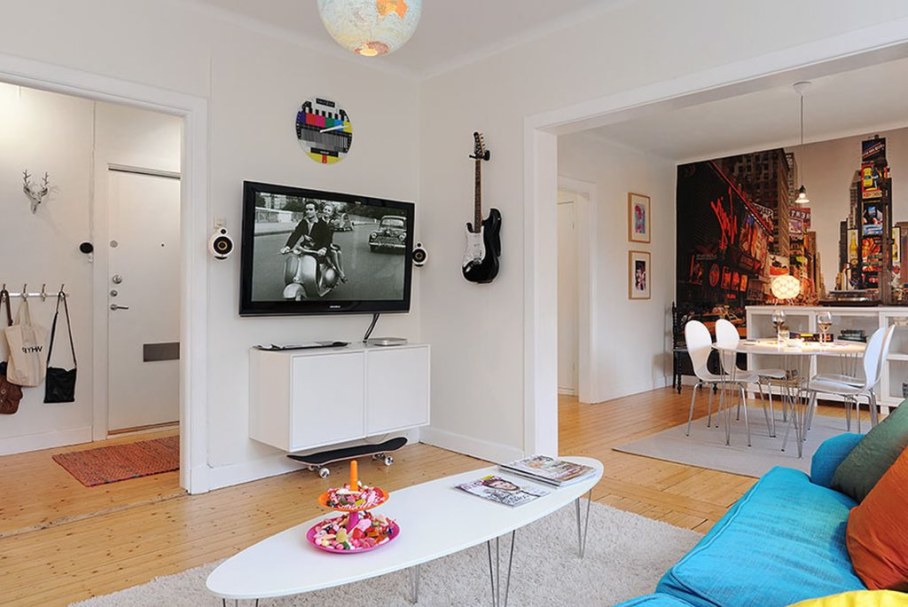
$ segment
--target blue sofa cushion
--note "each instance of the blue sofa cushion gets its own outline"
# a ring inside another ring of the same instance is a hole
[[[655,590],[684,599],[693,605],[705,607],[782,607],[810,598],[866,588],[853,571],[845,545],[845,530],[849,511],[856,504],[852,499],[831,489],[812,483],[805,473],[789,468],[776,467],[763,476],[728,512],[695,547],[664,575]]]
[[[657,593],[636,597],[618,605],[615,607],[691,607],[690,603],[688,603],[676,597],[667,594]]]
[[[844,433],[825,440],[818,448],[812,458],[811,465],[810,478],[813,483],[826,487],[832,487],[833,478],[837,469],[864,437],[862,434]]]

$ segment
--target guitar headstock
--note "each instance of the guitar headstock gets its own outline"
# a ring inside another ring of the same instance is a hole
[[[474,153],[469,157],[476,159],[489,160],[490,156],[490,152],[485,147],[483,135],[479,132],[473,132],[474,140]]]

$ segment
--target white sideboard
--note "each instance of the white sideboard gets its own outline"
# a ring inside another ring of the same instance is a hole
[[[424,343],[399,346],[354,346],[284,351],[278,352],[252,349],[250,353],[250,407],[249,430],[251,438],[288,452],[296,452],[422,426],[429,424],[429,397],[430,347]]]
[[[775,331],[770,320],[773,310],[781,308],[786,313],[786,324],[791,331],[818,333],[817,316],[821,311],[830,311],[833,322],[831,332],[837,337],[843,329],[862,329],[868,338],[878,328],[895,325],[896,329],[883,370],[880,384],[877,394],[884,411],[890,406],[895,406],[903,401],[903,383],[908,389],[908,307],[883,306],[873,307],[862,307],[750,306],[746,308],[747,334],[750,339],[775,336]],[[830,357],[818,357],[813,363],[812,372],[830,373],[841,372],[835,359]],[[748,365],[771,366],[772,360],[748,360]]]

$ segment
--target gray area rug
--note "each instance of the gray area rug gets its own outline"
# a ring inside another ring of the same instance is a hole
[[[700,534],[599,504],[591,505],[588,541],[585,558],[579,559],[573,504],[518,531],[508,604],[523,607],[547,607],[586,605],[609,606],[652,591],[661,575],[700,539]],[[491,601],[487,551],[484,544],[420,566],[419,607],[489,605]],[[109,595],[73,604],[79,607],[101,607],[218,606],[222,603],[206,590],[205,581],[217,562]],[[280,599],[260,600],[259,607],[321,607],[325,605],[342,605],[346,607],[413,607],[409,600],[409,575],[406,570],[341,587]],[[356,555],[338,556],[338,567],[343,566],[343,560]],[[502,539],[501,551],[503,556],[510,543]],[[253,601],[240,601],[240,605],[253,605]]]
[[[785,451],[781,450],[786,427],[780,413],[776,412],[776,438],[770,437],[761,407],[747,407],[752,439],[752,447],[748,448],[743,419],[732,421],[730,446],[725,445],[725,427],[715,428],[715,415],[712,427],[706,427],[707,417],[693,420],[689,437],[685,435],[687,424],[679,425],[637,441],[614,447],[618,451],[747,476],[759,477],[775,466],[785,466],[808,472],[812,455],[823,440],[846,431],[846,419],[815,415],[804,445],[803,457],[799,458],[792,428]],[[870,422],[863,424],[862,430],[867,432]],[[857,431],[853,423],[852,431]]]

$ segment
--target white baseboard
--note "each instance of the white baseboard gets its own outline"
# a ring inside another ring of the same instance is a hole
[[[512,461],[524,457],[525,453],[521,450],[511,446],[479,440],[466,436],[435,429],[430,427],[420,429],[420,441],[434,446],[493,462],[502,463]]]
[[[84,443],[92,441],[92,431],[90,425],[86,427],[20,436],[11,437],[0,439],[0,455],[6,455]]]
[[[285,453],[278,453],[274,455],[255,460],[229,465],[210,468],[207,477],[209,490],[213,490],[266,478],[294,471],[300,470],[300,465],[287,458]]]

